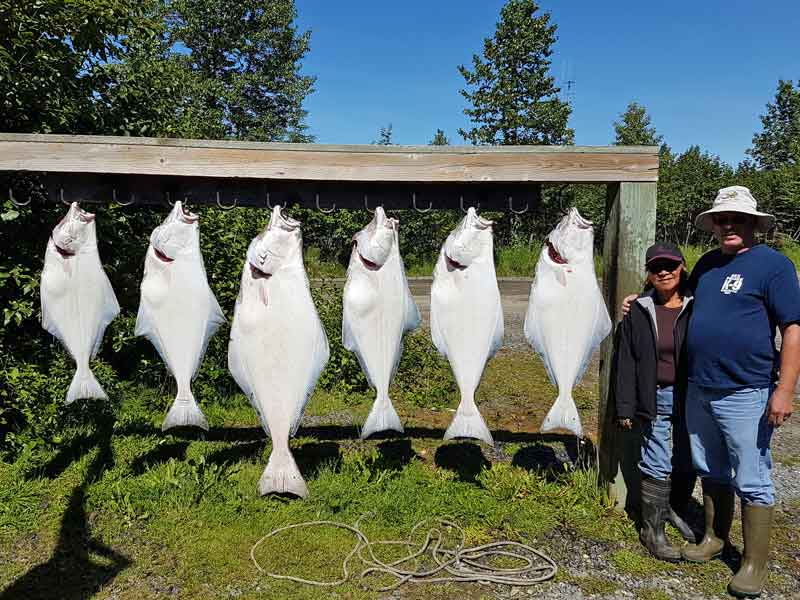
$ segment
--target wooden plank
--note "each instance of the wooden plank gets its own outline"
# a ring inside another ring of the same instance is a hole
[[[621,305],[626,295],[641,291],[645,275],[644,260],[646,249],[654,242],[656,217],[657,189],[656,183],[622,183],[608,186],[607,215],[604,243],[603,293],[615,325],[621,317]],[[621,432],[616,425],[610,382],[613,350],[613,336],[609,336],[601,346],[600,400],[598,426],[598,452],[601,481],[608,486],[610,495],[618,507],[634,511],[638,510],[640,477],[638,467],[639,431]]]
[[[85,136],[12,135],[3,133],[0,137],[0,171],[26,171],[234,178],[300,181],[418,183],[595,182],[655,182],[658,176],[658,157],[656,147],[444,147],[422,146],[327,146],[303,144],[276,144],[136,138],[109,138]]]

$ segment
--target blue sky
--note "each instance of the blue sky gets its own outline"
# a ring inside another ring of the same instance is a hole
[[[559,28],[551,67],[558,80],[574,79],[572,125],[578,144],[607,144],[613,141],[612,123],[632,99],[647,107],[659,132],[676,151],[695,143],[734,165],[744,158],[767,102],[773,99],[778,79],[800,79],[800,0],[695,0],[691,2],[548,0],[540,5],[552,14]],[[392,123],[395,144],[423,144],[429,142],[438,127],[444,129],[452,143],[463,143],[456,129],[468,126],[460,90],[464,85],[456,66],[470,63],[472,54],[481,52],[483,39],[493,34],[503,2],[499,0],[405,0],[398,2],[351,0],[296,0],[299,27],[312,30],[311,50],[304,62],[304,72],[317,76],[316,91],[306,100],[310,129],[320,143],[368,143],[376,139],[380,128]]]

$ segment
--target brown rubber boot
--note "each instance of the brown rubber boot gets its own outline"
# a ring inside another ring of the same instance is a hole
[[[691,562],[706,562],[720,555],[729,542],[728,538],[733,517],[734,503],[734,492],[732,485],[716,483],[703,478],[702,482],[705,519],[705,535],[699,544],[685,546],[682,550],[682,557]]]
[[[756,597],[760,595],[768,573],[767,567],[769,547],[774,507],[760,505],[742,504],[742,528],[744,543],[744,555],[740,568],[728,585],[728,590],[731,595],[739,597]]]
[[[670,513],[669,501],[670,491],[670,481],[650,478],[643,478],[641,482],[641,520],[640,541],[654,557],[667,561],[676,562],[681,560],[681,551],[670,543],[665,534],[665,524]]]

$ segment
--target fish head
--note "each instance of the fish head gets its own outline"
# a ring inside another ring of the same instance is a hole
[[[448,267],[459,269],[465,269],[477,259],[487,253],[491,256],[492,250],[492,229],[493,221],[485,219],[477,215],[474,207],[470,207],[466,215],[459,224],[450,234],[445,242],[443,250]]]
[[[187,253],[199,248],[199,217],[184,207],[180,201],[176,201],[173,208],[161,225],[155,228],[151,235],[150,242],[155,256],[164,263],[172,263],[178,255]]]
[[[96,245],[95,222],[95,214],[87,212],[79,207],[77,202],[73,202],[67,213],[52,231],[51,239],[56,251],[63,257],[67,258],[78,253],[83,249],[91,248]]]
[[[578,265],[588,263],[592,264],[593,256],[593,223],[580,215],[577,209],[573,207],[569,211],[547,237],[542,254],[549,263],[564,265]]]
[[[382,207],[378,206],[375,210],[374,217],[368,225],[353,236],[354,248],[364,266],[371,270],[378,270],[386,263],[396,245],[399,226],[399,220],[387,217]]]
[[[247,253],[247,259],[254,277],[270,277],[277,271],[284,267],[298,264],[302,265],[302,238],[300,226],[300,222],[282,214],[280,204],[273,209],[269,224],[251,243]]]

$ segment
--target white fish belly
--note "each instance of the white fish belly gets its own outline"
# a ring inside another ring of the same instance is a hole
[[[181,388],[188,385],[197,372],[209,340],[224,319],[204,276],[201,265],[190,265],[172,264],[167,272],[151,269],[141,287],[141,306],[137,320],[137,331],[146,335],[154,344]]]
[[[237,381],[250,398],[265,428],[271,435],[274,443],[283,443],[295,430],[310,394],[328,358],[329,351],[326,337],[307,288],[272,280],[268,283],[261,281],[255,285],[267,285],[268,304],[264,303],[256,287],[244,291],[237,307],[232,328],[229,363]]]
[[[343,293],[343,340],[346,348],[355,352],[368,379],[381,396],[387,393],[402,352],[402,337],[406,327],[406,291],[405,278],[400,278],[399,273],[382,271],[373,273],[356,272],[349,277]]]
[[[538,269],[536,280],[532,287],[525,325],[526,336],[533,347],[541,356],[551,378],[561,391],[569,391],[581,377],[594,350],[610,331],[611,323],[594,275],[590,270],[565,273],[566,277],[565,283],[560,282],[552,270]]]
[[[42,326],[58,338],[76,361],[79,369],[86,367],[99,348],[106,327],[119,312],[119,306],[110,284],[96,254],[80,254],[65,260],[57,256],[54,250],[48,249],[41,282]]]
[[[433,281],[431,292],[431,330],[437,347],[448,359],[462,393],[472,393],[477,387],[487,360],[494,354],[501,344],[503,335],[503,321],[499,290],[493,273],[477,271],[472,273],[455,271],[447,272],[444,268]]]

